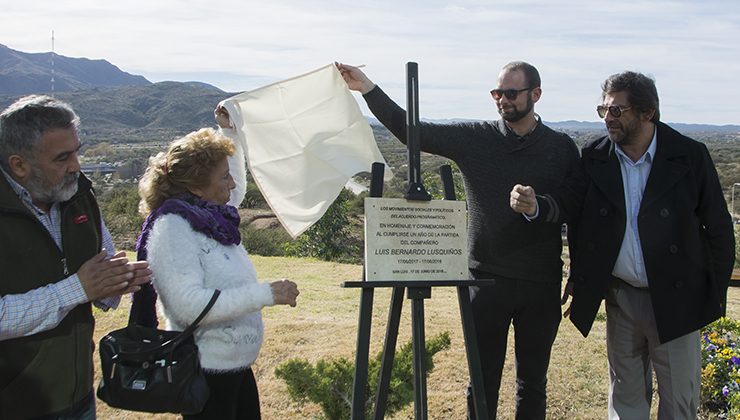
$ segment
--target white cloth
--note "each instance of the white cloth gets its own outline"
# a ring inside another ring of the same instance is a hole
[[[231,190],[230,197],[228,204],[238,208],[245,197],[247,188],[246,169],[245,152],[246,144],[243,136],[239,136],[235,129],[225,128],[221,128],[220,131],[222,135],[233,142],[235,149],[235,153],[228,158],[229,169],[235,184],[235,188]]]
[[[148,260],[152,271],[152,283],[158,295],[162,311],[166,317],[168,329],[183,330],[198,316],[210,299],[215,289],[222,290],[219,298],[193,334],[199,349],[201,364],[205,370],[217,371],[239,370],[250,366],[258,356],[263,340],[264,331],[261,313],[262,307],[274,305],[270,283],[258,283],[256,272],[243,245],[223,245],[201,233],[194,231],[185,219],[175,214],[167,214],[158,218],[153,225],[147,245]]]
[[[306,74],[237,95],[221,103],[228,111],[237,133],[245,149],[248,166],[254,180],[268,203],[289,234],[295,238],[320,219],[350,178],[358,172],[370,171],[373,162],[385,162],[375,142],[372,130],[336,67],[332,64]]]

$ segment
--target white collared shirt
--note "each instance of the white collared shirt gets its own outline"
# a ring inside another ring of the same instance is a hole
[[[614,145],[620,165],[625,198],[626,228],[617,260],[613,269],[612,275],[619,278],[636,287],[643,288],[648,287],[648,282],[641,245],[638,227],[638,217],[645,187],[651,170],[657,145],[657,131],[654,132],[651,142],[647,150],[637,162],[633,162],[624,152],[619,145]]]

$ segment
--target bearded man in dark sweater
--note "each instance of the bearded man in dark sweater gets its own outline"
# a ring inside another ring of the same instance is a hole
[[[503,67],[498,77],[498,86],[490,92],[501,117],[498,121],[448,124],[420,123],[421,150],[454,160],[462,173],[467,197],[469,228],[469,271],[471,279],[493,279],[496,284],[471,288],[471,296],[484,379],[484,388],[491,419],[495,417],[510,324],[514,324],[517,379],[517,419],[544,419],[546,411],[546,376],[552,347],[561,318],[560,295],[562,277],[561,230],[559,225],[530,223],[509,209],[509,193],[514,185],[526,179],[529,185],[556,187],[576,171],[579,159],[577,147],[569,136],[546,127],[534,112],[534,105],[542,95],[539,73],[532,65],[522,62],[512,62]],[[336,64],[350,89],[361,92],[372,113],[404,144],[406,113],[358,68],[343,64]],[[468,417],[475,418],[472,402],[472,392],[468,391]]]

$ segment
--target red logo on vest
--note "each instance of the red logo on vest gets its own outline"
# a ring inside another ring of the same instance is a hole
[[[80,224],[87,222],[89,220],[87,215],[83,214],[77,216],[73,219],[74,223],[79,225]]]

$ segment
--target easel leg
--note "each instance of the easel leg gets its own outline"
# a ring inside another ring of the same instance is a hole
[[[426,359],[424,324],[424,299],[431,296],[431,288],[408,288],[408,298],[412,300],[412,336],[414,363],[414,387],[415,397],[414,404],[415,420],[427,420],[428,416],[427,405],[426,370]]]
[[[468,286],[458,287],[458,297],[462,323],[468,363],[470,379],[472,384],[473,398],[477,420],[488,420],[488,408],[483,386],[482,370],[477,340],[470,299],[470,292]]]
[[[368,371],[368,360],[372,315],[372,311],[374,291],[372,288],[363,288],[361,292],[356,354],[355,367],[355,374],[353,386],[351,416],[352,420],[363,420],[366,397],[365,392],[367,383]]]
[[[379,376],[377,395],[375,407],[374,420],[382,420],[385,415],[385,411],[387,403],[389,387],[393,365],[403,302],[404,287],[394,287],[393,289],[386,333],[381,369]]]
[[[355,374],[353,386],[351,420],[363,420],[366,397],[365,390],[367,385],[369,349],[372,320],[372,312],[374,289],[370,288],[363,288],[360,300],[360,310],[358,327],[357,346],[355,365]],[[383,185],[384,164],[380,162],[374,162],[372,165],[370,192],[370,197],[382,197]],[[363,271],[363,280],[365,280],[365,276]]]

